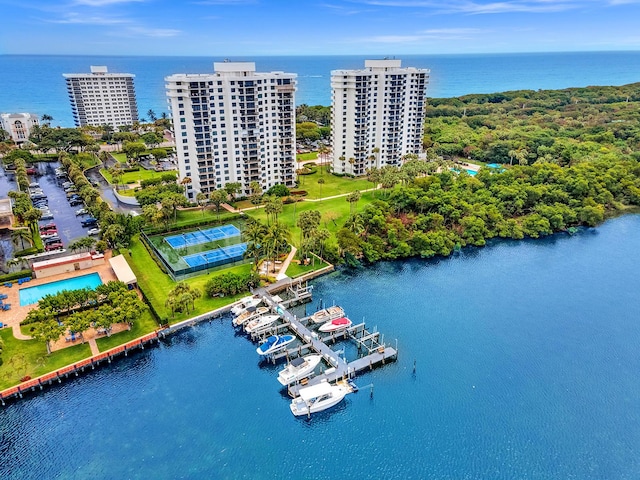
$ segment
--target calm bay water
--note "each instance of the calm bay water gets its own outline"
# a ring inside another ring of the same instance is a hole
[[[559,235],[536,241],[498,241],[483,249],[468,249],[453,258],[384,263],[354,272],[337,272],[314,282],[314,309],[320,301],[342,305],[355,322],[364,319],[385,334],[386,341],[399,344],[399,361],[357,378],[360,387],[374,383],[373,398],[366,387],[332,410],[307,420],[294,418],[275,378],[279,367],[260,365],[252,342],[234,332],[228,319],[198,325],[165,340],[162,344],[0,410],[0,478],[279,478],[632,479],[640,477],[640,321],[639,271],[640,215],[628,215],[571,236]]]
[[[473,93],[487,93],[518,89],[553,89],[594,85],[619,85],[640,81],[640,52],[575,52],[569,53],[498,54],[468,55],[412,55],[402,56],[403,65],[432,69],[428,97],[450,97]],[[89,65],[107,65],[110,71],[136,74],[135,83],[140,114],[144,117],[150,108],[158,114],[167,110],[164,81],[165,76],[176,73],[204,73],[213,71],[213,61],[222,61],[225,57],[165,57],[0,55],[0,71],[10,73],[0,76],[0,112],[30,112],[53,115],[54,125],[73,126],[73,119],[62,73],[89,72]],[[281,57],[233,57],[232,61],[255,61],[258,71],[278,70],[297,73],[299,77],[297,104],[330,105],[330,71],[337,69],[364,67],[365,56],[285,56]]]

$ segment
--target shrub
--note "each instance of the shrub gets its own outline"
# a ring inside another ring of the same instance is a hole
[[[0,275],[0,283],[3,283],[15,280],[26,277],[30,277],[32,274],[31,270],[25,269],[27,270],[23,270],[16,272]]]

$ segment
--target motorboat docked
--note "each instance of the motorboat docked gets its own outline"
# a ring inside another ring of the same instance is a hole
[[[269,312],[269,307],[249,307],[234,319],[232,323],[235,326],[241,326],[247,322],[252,320]]]
[[[292,412],[295,416],[309,415],[315,413],[325,410],[339,403],[345,396],[353,391],[349,384],[345,382],[338,383],[333,385],[327,382],[321,382],[321,383],[300,389],[299,396],[291,401],[290,408]]]
[[[292,335],[272,335],[267,338],[265,342],[260,345],[256,350],[259,355],[268,355],[276,352],[283,349],[287,345],[295,340],[295,337]]]
[[[345,317],[341,317],[329,321],[320,326],[319,331],[325,333],[329,332],[333,332],[345,329],[351,326],[352,323],[351,320]]]
[[[244,330],[248,333],[252,333],[259,330],[272,324],[281,318],[279,314],[269,314],[258,317],[252,320],[245,325]]]
[[[315,369],[322,359],[322,356],[317,354],[311,354],[303,357],[298,357],[294,359],[283,369],[278,373],[278,381],[285,386],[307,377],[314,372]]]
[[[336,319],[344,316],[344,311],[341,307],[337,306],[332,306],[314,313],[311,317],[311,322],[318,324],[324,323],[330,320]]]
[[[232,314],[237,316],[241,314],[245,310],[249,307],[256,307],[262,302],[262,298],[258,296],[248,296],[239,300],[238,304],[234,306],[231,310]]]

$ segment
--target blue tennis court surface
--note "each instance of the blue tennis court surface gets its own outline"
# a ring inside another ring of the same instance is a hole
[[[241,232],[236,226],[230,224],[202,230],[200,229],[191,232],[165,237],[165,240],[172,248],[177,249],[223,239],[232,237],[239,236]]]
[[[217,249],[190,255],[182,257],[185,262],[191,267],[196,267],[206,265],[211,266],[215,266],[237,260],[243,256],[247,249],[246,242],[234,245],[223,247]]]

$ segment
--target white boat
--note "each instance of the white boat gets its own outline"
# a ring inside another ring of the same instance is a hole
[[[307,377],[313,372],[322,359],[322,355],[313,354],[302,357],[298,357],[294,359],[283,369],[278,373],[278,381],[285,386]]]
[[[259,346],[256,350],[259,355],[268,355],[276,352],[282,349],[287,345],[295,340],[295,337],[292,335],[273,335],[268,337],[264,343]]]
[[[231,310],[232,314],[237,316],[245,311],[249,307],[256,307],[262,302],[262,298],[258,296],[248,296],[239,300],[238,304],[234,306]]]
[[[345,329],[351,326],[352,323],[351,320],[345,317],[341,317],[329,321],[320,326],[319,331],[325,333],[329,332],[333,332]]]
[[[311,316],[311,320],[313,323],[320,324],[336,318],[344,317],[344,311],[341,307],[337,306],[332,306],[317,312]]]
[[[290,408],[292,412],[295,416],[307,415],[325,410],[339,403],[348,394],[352,392],[351,387],[346,383],[340,383],[332,385],[327,382],[322,382],[319,384],[303,388],[299,390],[299,396],[291,401]]]
[[[252,320],[269,312],[269,307],[251,307],[247,309],[242,313],[233,319],[233,326],[240,326],[247,322]]]
[[[249,322],[245,325],[244,329],[247,333],[251,333],[272,324],[281,318],[280,315],[274,314],[267,314],[269,315],[264,315],[254,319]]]

